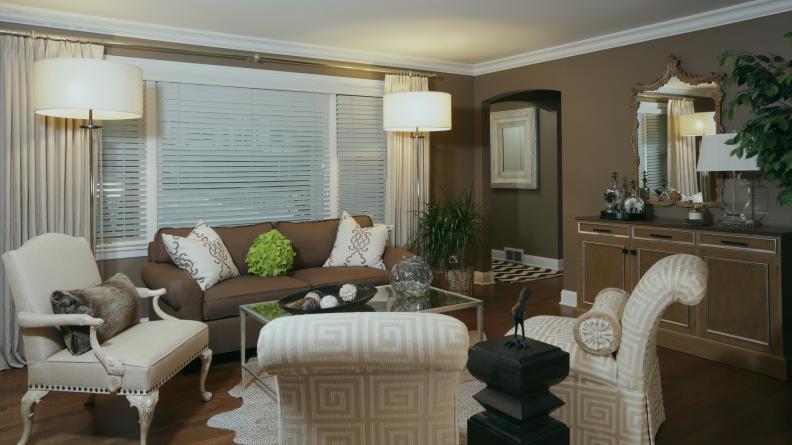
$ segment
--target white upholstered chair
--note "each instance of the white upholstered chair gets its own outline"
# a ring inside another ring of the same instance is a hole
[[[552,414],[571,428],[571,443],[575,445],[599,444],[616,445],[637,445],[654,444],[656,434],[665,417],[656,346],[656,336],[661,316],[667,307],[675,302],[690,305],[698,304],[705,294],[707,279],[706,265],[700,258],[690,255],[673,255],[660,260],[646,272],[630,296],[621,319],[621,342],[618,351],[612,355],[593,355],[580,348],[573,337],[574,318],[547,316],[532,317],[525,322],[526,336],[558,346],[570,354],[570,374],[566,380],[550,389],[567,404]]]
[[[28,390],[23,397],[20,410],[23,420],[23,434],[18,443],[25,444],[30,437],[34,407],[50,390],[91,394],[91,400],[98,394],[117,394],[125,396],[139,413],[141,443],[145,444],[148,430],[158,398],[159,388],[185,366],[199,356],[202,360],[200,388],[204,402],[213,396],[203,388],[211,361],[211,352],[208,348],[208,329],[204,323],[176,319],[161,311],[156,303],[165,290],[137,289],[141,298],[154,298],[153,307],[162,320],[140,323],[124,331],[102,344],[98,344],[96,329],[104,321],[84,314],[54,314],[50,304],[52,291],[87,288],[101,283],[97,265],[86,239],[51,233],[35,237],[16,250],[7,252],[2,256],[13,295],[19,324],[22,332],[28,366]],[[59,326],[76,326],[90,326],[91,351],[74,357],[65,347]]]
[[[258,344],[258,360],[262,370],[277,377],[280,415],[280,445],[343,444],[458,444],[457,397],[460,373],[466,365],[468,344],[468,331],[463,323],[449,316],[421,313],[339,313],[285,317],[274,320],[262,329]]]

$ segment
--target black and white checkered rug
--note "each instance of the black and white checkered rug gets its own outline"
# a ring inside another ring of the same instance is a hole
[[[492,269],[495,281],[513,283],[528,282],[546,278],[562,276],[562,271],[558,270],[548,269],[497,259],[492,259]]]

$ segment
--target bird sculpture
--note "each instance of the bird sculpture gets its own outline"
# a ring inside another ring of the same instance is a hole
[[[525,309],[528,299],[532,293],[531,289],[526,287],[521,291],[516,304],[512,307],[511,311],[514,322],[514,339],[506,342],[506,346],[510,347],[525,348],[529,347],[526,340],[524,324],[525,313]]]

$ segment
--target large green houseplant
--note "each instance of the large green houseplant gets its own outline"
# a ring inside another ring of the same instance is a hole
[[[792,61],[776,54],[754,54],[738,51],[724,51],[720,59],[720,64],[733,66],[732,72],[728,75],[726,85],[735,85],[740,88],[726,110],[726,116],[731,120],[738,109],[745,107],[753,114],[742,128],[728,143],[736,145],[732,153],[742,158],[756,157],[757,164],[765,180],[778,183],[780,190],[777,201],[782,205],[792,203]],[[792,41],[792,31],[784,36]]]
[[[458,195],[449,197],[444,203],[428,203],[418,213],[418,226],[412,241],[412,249],[421,255],[434,271],[436,284],[456,291],[469,292],[472,285],[472,272],[477,250],[482,242],[484,222],[480,212],[474,201],[472,190],[468,190]]]

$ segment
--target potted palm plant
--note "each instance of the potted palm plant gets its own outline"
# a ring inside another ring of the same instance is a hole
[[[444,203],[428,203],[418,213],[418,226],[412,242],[412,249],[422,255],[433,270],[434,276],[434,285],[452,291],[468,295],[472,293],[474,263],[477,250],[480,246],[483,234],[483,219],[474,201],[472,190],[469,189],[459,195],[451,197]]]

